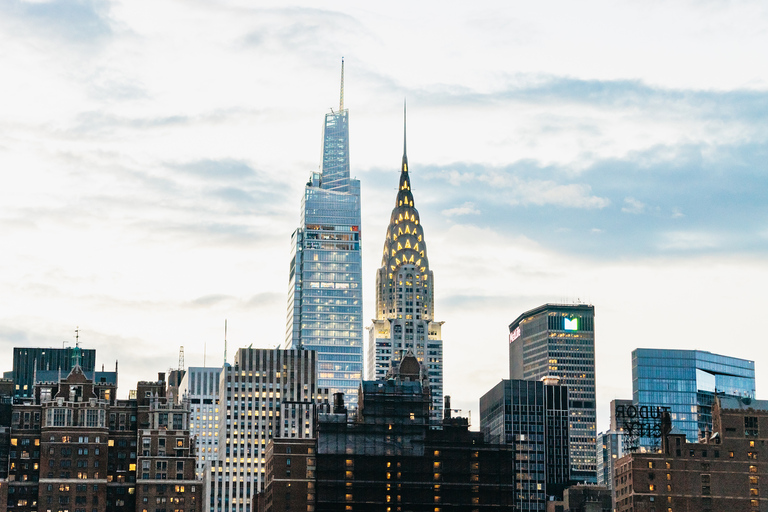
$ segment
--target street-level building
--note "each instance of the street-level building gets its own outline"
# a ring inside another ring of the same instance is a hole
[[[768,479],[768,469],[765,462],[768,456],[768,401],[717,395],[712,411],[713,429],[702,442],[692,443],[687,441],[685,433],[675,427],[668,414],[662,424],[662,440],[660,452],[632,452],[617,461],[614,477],[614,488],[617,511],[622,512],[739,512],[768,511],[768,492],[761,483]]]

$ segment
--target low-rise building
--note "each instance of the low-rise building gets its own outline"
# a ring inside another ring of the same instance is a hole
[[[728,396],[717,396],[712,410],[713,430],[707,433],[702,443],[687,443],[685,432],[672,427],[669,415],[665,415],[662,424],[661,452],[657,453],[630,453],[615,463],[614,484],[616,505],[618,512],[665,512],[768,511],[768,493],[759,481],[768,479],[768,469],[764,461],[768,459],[768,401]]]

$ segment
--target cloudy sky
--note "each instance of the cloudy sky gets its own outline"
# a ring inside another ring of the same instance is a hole
[[[436,317],[444,322],[446,393],[479,424],[477,398],[507,375],[507,325],[522,312],[546,302],[589,302],[596,306],[598,429],[606,428],[608,400],[631,395],[631,351],[638,347],[697,348],[755,360],[759,398],[765,396],[768,345],[761,326],[768,288],[768,123],[768,62],[760,48],[768,47],[768,4],[760,1],[404,2],[274,2],[191,0],[0,0],[0,363],[10,370],[12,347],[71,344],[78,325],[83,346],[97,349],[97,365],[119,362],[123,396],[138,381],[178,365],[179,346],[184,346],[187,365],[219,365],[223,359],[224,320],[228,318],[229,360],[238,346],[274,347],[284,340],[290,235],[298,223],[302,185],[319,164],[322,115],[338,105],[340,58],[346,61],[345,105],[350,109],[352,170],[362,183],[366,312],[372,317],[374,276],[397,186],[402,144],[402,100],[409,100],[409,161],[436,285]]]

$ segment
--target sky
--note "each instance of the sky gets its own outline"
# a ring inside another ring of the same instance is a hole
[[[757,1],[724,1],[360,2],[0,0],[0,367],[9,371],[15,346],[72,346],[79,327],[81,347],[97,349],[97,365],[112,369],[119,360],[120,395],[178,364],[181,345],[187,366],[222,365],[226,322],[229,363],[238,347],[276,347],[284,341],[291,232],[298,226],[302,187],[319,164],[323,115],[339,105],[340,60],[345,58],[345,105],[350,111],[351,171],[362,183],[365,312],[373,319],[375,274],[396,192],[402,148],[402,103],[408,101],[408,153],[415,204],[420,213],[435,281],[435,314],[444,324],[445,392],[479,429],[478,398],[508,375],[508,326],[518,315],[543,303],[589,303],[595,305],[598,430],[607,429],[609,400],[631,396],[631,350],[640,347],[702,349],[756,361],[758,398],[767,398],[768,345],[761,326],[768,286],[768,62],[760,49],[768,47],[768,3]]]

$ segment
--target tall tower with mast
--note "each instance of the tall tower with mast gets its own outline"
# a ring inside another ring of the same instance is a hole
[[[325,114],[320,171],[312,172],[302,197],[299,228],[292,234],[285,347],[316,350],[318,354],[319,387],[330,388],[331,393],[345,392],[345,403],[355,406],[363,369],[361,227],[360,182],[350,177],[349,140],[349,113],[344,104],[344,62],[342,58],[340,98],[339,109]]]

